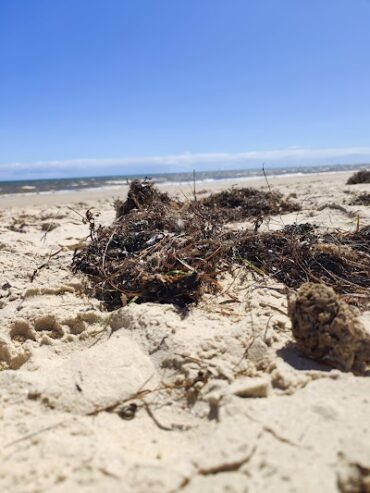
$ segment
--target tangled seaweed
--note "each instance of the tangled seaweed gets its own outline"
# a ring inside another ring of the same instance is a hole
[[[353,174],[347,181],[347,185],[370,183],[370,170],[363,169]]]
[[[222,239],[222,226],[212,222],[206,212],[196,204],[188,204],[181,207],[156,190],[151,182],[146,181],[142,182],[135,181],[131,186],[127,201],[116,206],[117,220],[110,226],[96,229],[91,236],[91,241],[85,249],[75,253],[72,266],[73,270],[83,272],[88,275],[94,286],[95,294],[111,308],[127,304],[134,299],[141,302],[146,301],[170,302],[182,305],[192,302],[196,302],[205,291],[212,292],[218,289],[216,277],[228,246]]]
[[[234,189],[222,191],[211,195],[203,199],[201,202],[203,206],[217,212],[225,221],[240,221],[244,219],[297,211],[301,210],[300,204],[284,197],[281,193],[273,191],[267,192],[253,188],[234,188]]]
[[[361,205],[366,206],[370,205],[370,193],[365,193],[367,192],[360,194],[353,198],[351,202],[350,201],[350,205]]]
[[[213,293],[219,290],[218,275],[237,263],[261,275],[268,274],[291,288],[297,289],[302,284],[308,281],[325,284],[344,296],[348,302],[364,306],[370,298],[370,226],[353,233],[338,232],[327,234],[320,233],[311,224],[295,224],[273,232],[223,230],[225,222],[244,214],[270,214],[280,212],[286,201],[280,194],[239,190],[235,190],[236,198],[232,197],[232,191],[211,196],[209,200],[178,202],[159,192],[149,180],[132,182],[127,200],[116,205],[117,218],[110,226],[97,228],[89,210],[86,220],[90,226],[90,240],[85,248],[75,252],[72,264],[73,272],[84,272],[90,279],[94,294],[105,302],[110,310],[134,301],[141,302],[151,301],[175,303],[179,306],[198,301],[205,292]],[[240,205],[242,196],[248,198],[249,209]]]
[[[361,303],[361,299],[369,299],[370,277],[370,227],[364,228],[355,233],[339,233],[323,234],[315,232],[315,227],[309,224],[286,226],[282,231],[268,232],[262,232],[258,234],[248,232],[241,235],[234,247],[235,256],[243,261],[248,261],[262,271],[272,276],[289,287],[296,288],[308,281],[325,284],[334,288],[336,292],[349,296],[351,302]]]
[[[167,193],[163,193],[156,189],[148,178],[142,181],[138,180],[134,180],[130,185],[127,198],[124,202],[120,200],[115,200],[116,219],[127,214],[131,211],[151,208],[155,205],[165,205],[174,204]]]

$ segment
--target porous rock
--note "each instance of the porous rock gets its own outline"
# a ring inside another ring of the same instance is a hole
[[[298,290],[297,295],[289,300],[288,312],[291,319],[293,335],[300,350],[310,358],[328,361],[332,365],[346,371],[352,371],[361,373],[365,372],[370,364],[370,335],[360,320],[357,311],[346,303],[335,293],[333,289],[322,284],[306,283]]]

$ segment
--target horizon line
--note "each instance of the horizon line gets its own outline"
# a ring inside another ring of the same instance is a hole
[[[106,176],[117,174],[173,173],[191,171],[195,169],[199,172],[221,170],[220,165],[224,166],[223,170],[233,170],[232,165],[237,171],[241,167],[248,168],[260,166],[263,162],[268,166],[284,165],[288,166],[343,165],[366,164],[366,161],[370,161],[370,147],[363,147],[325,148],[310,148],[298,147],[282,149],[236,152],[209,152],[199,153],[185,152],[177,154],[170,154],[150,156],[139,156],[116,158],[83,158],[26,162],[0,163],[0,180],[23,179],[18,175],[25,175],[27,180],[30,176],[44,178],[56,174],[58,178],[65,177],[70,173],[74,176],[79,173],[86,176],[87,171],[91,174],[95,172],[104,172]]]

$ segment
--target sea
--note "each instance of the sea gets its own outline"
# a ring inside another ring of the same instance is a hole
[[[265,173],[270,178],[281,176],[298,176],[316,173],[344,172],[369,167],[369,164],[334,164],[336,165],[284,167],[277,167],[262,169],[262,167],[249,169],[225,170],[167,173],[158,173],[148,176],[141,174],[84,177],[39,179],[7,181],[0,181],[0,195],[21,194],[52,194],[83,190],[114,189],[127,185],[134,179],[150,179],[159,184],[176,184],[193,183],[195,177],[197,184],[212,182],[219,180],[229,180],[233,182],[247,181],[263,177]]]

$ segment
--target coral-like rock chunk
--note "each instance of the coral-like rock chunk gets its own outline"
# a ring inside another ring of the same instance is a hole
[[[307,356],[314,359],[325,360],[332,365],[346,371],[353,371],[359,373],[365,373],[370,365],[370,334],[365,328],[359,318],[357,311],[346,303],[331,288],[321,284],[305,283],[298,291],[297,295],[289,300],[289,315],[291,319],[293,334],[301,351]]]

